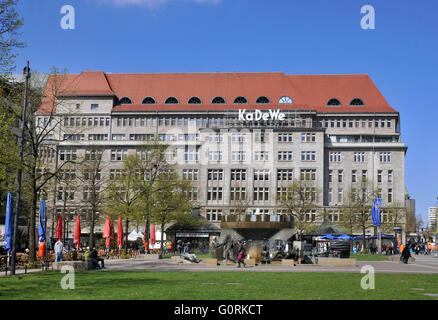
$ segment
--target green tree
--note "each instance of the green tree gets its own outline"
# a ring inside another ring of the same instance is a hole
[[[88,226],[90,231],[89,236],[89,240],[90,246],[94,246],[94,231],[96,224],[103,219],[103,209],[105,201],[105,195],[108,185],[109,179],[108,175],[104,174],[102,158],[105,151],[101,148],[97,147],[86,151],[85,158],[79,163],[79,173],[78,177],[82,187],[82,212],[84,217],[84,221]]]
[[[285,210],[293,217],[294,223],[294,227],[297,233],[299,239],[305,233],[312,232],[316,227],[313,220],[309,216],[311,212],[315,212],[318,208],[317,199],[320,192],[313,181],[306,179],[308,180],[295,180],[288,186],[286,192],[277,198],[277,202],[280,209]]]
[[[139,184],[137,186],[142,195],[143,213],[143,220],[150,223],[152,216],[152,209],[155,204],[154,203],[155,194],[160,188],[156,186],[157,182],[159,181],[163,174],[169,174],[174,171],[173,165],[169,163],[166,158],[166,154],[168,151],[172,152],[167,144],[160,142],[158,136],[155,136],[152,140],[148,141],[144,146],[138,148],[138,153],[141,158],[141,173],[142,179],[138,180]],[[147,245],[149,249],[149,237],[146,233],[145,237]]]
[[[395,227],[401,227],[406,220],[407,208],[402,204],[398,202],[393,202],[391,205],[382,207],[381,212],[385,213],[382,224],[382,228],[383,232],[389,233],[393,233]]]
[[[181,180],[175,171],[163,172],[157,176],[153,189],[151,200],[153,205],[151,212],[151,221],[161,226],[161,252],[163,252],[163,239],[165,226],[172,223],[187,223],[187,221],[191,215],[192,204],[188,198],[187,192],[192,187],[189,181]]]
[[[139,189],[140,181],[144,179],[141,173],[141,163],[140,158],[136,155],[128,155],[123,162],[123,167],[121,170],[121,175],[119,176],[109,184],[106,193],[106,209],[113,217],[122,216],[125,220],[125,226],[126,230],[125,237],[125,253],[127,253],[129,226],[129,221],[137,221],[142,219],[142,210],[144,206],[141,189]]]
[[[22,26],[23,22],[16,10],[17,0],[0,0],[0,73],[5,74],[10,74],[15,68],[16,49],[24,47],[24,43],[20,42],[18,38],[19,36],[19,30]]]
[[[361,232],[363,237],[362,242],[362,250],[364,250],[366,246],[366,230],[374,226],[371,217],[371,210],[374,198],[377,192],[373,191],[372,185],[365,180],[360,182],[352,183],[350,187],[348,199],[347,216],[343,219],[347,218],[353,222],[352,228]]]

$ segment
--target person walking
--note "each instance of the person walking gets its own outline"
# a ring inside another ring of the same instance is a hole
[[[244,260],[246,252],[245,253],[245,248],[242,242],[239,239],[238,244],[238,268],[240,268],[242,263],[243,263],[243,267],[247,266],[246,265]]]
[[[411,256],[411,251],[410,253],[409,247],[407,244],[405,248],[404,246],[403,252],[402,250],[401,256],[403,263],[408,264],[408,261]]]
[[[58,239],[54,246],[55,256],[55,262],[58,262],[63,261],[63,256],[62,258],[64,247],[64,246],[61,240],[62,239]]]

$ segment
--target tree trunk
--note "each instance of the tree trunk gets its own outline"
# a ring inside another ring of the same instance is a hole
[[[35,263],[36,259],[36,246],[35,239],[36,235],[35,230],[36,219],[37,203],[37,194],[36,189],[35,180],[33,180],[33,184],[31,209],[29,220],[30,220],[29,238],[30,261]]]
[[[90,247],[91,249],[94,245],[94,230],[95,224],[94,226],[95,217],[95,213],[93,208],[91,211],[90,232],[89,237]]]

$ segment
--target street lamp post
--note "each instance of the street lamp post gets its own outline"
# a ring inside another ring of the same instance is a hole
[[[21,132],[18,143],[20,147],[19,160],[19,165],[18,169],[17,182],[16,205],[15,211],[13,235],[12,247],[11,272],[12,275],[15,275],[16,263],[17,240],[18,232],[18,224],[20,204],[21,191],[22,173],[23,157],[24,149],[24,138],[26,118],[27,111],[28,97],[28,89],[29,81],[31,74],[29,64],[29,60],[26,66],[23,71],[25,77],[24,100],[24,104],[22,113],[21,124]],[[35,226],[29,226],[32,228]]]

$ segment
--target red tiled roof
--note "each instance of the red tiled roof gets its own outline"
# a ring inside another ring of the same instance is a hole
[[[93,72],[85,71],[78,75],[68,75],[63,78],[65,84],[59,92],[66,96],[88,96],[115,95],[119,99],[123,97],[128,97],[133,101],[133,105],[123,105],[114,107],[112,111],[194,111],[246,109],[267,109],[271,108],[313,110],[320,112],[338,113],[365,112],[397,112],[387,102],[368,75],[286,75],[280,72],[264,73],[169,73],[147,74],[106,74],[102,72]],[[294,101],[292,105],[278,104],[278,99],[283,96],[289,96]],[[248,101],[248,105],[236,105],[232,103],[237,96],[244,96]],[[341,106],[326,107],[327,101],[331,98],[337,98],[342,102]],[[269,97],[271,103],[266,105],[255,104],[256,99],[261,96]],[[142,100],[148,96],[154,97],[157,105],[142,105]],[[176,97],[179,101],[179,105],[165,105],[164,101],[171,96]],[[187,101],[194,96],[198,97],[202,100],[202,105],[188,105]],[[211,104],[212,99],[217,96],[223,97],[227,103],[223,105]],[[350,101],[355,98],[364,100],[365,106],[350,106]],[[46,92],[49,97],[52,91],[50,83],[53,76],[49,78]],[[49,109],[43,104],[40,109],[39,114]]]

